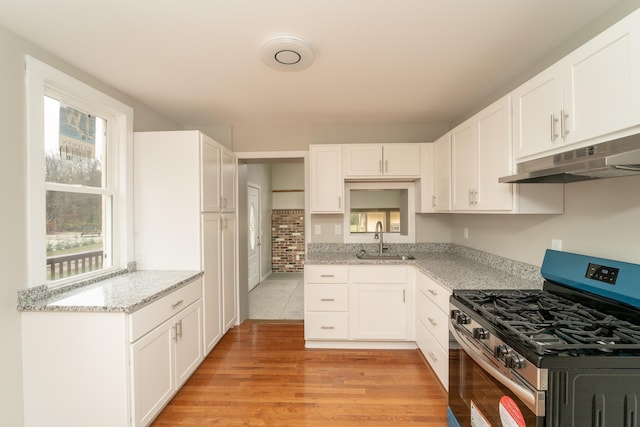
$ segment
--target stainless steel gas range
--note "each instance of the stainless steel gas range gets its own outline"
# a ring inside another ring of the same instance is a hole
[[[450,330],[459,346],[450,348],[449,395],[449,426],[504,427],[640,427],[640,265],[556,251],[547,250],[541,270],[544,281],[543,290],[455,290],[450,300]]]

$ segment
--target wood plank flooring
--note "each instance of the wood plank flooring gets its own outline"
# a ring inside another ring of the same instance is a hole
[[[229,331],[155,421],[151,426],[274,426],[283,427],[331,426],[340,427],[424,426],[445,427],[447,400],[444,389],[417,350],[332,350],[304,349],[303,322],[246,321]]]

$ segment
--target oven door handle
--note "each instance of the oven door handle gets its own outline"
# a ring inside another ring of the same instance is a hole
[[[458,343],[465,352],[471,358],[494,378],[510,390],[521,400],[525,403],[527,407],[531,410],[538,416],[545,416],[544,397],[544,392],[534,392],[527,388],[516,383],[508,377],[486,360],[481,357],[482,353],[479,354],[469,339],[457,329],[456,325],[452,323],[451,331]]]

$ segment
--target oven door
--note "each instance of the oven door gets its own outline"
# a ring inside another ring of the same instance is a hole
[[[449,427],[543,427],[545,422],[544,416],[538,416],[514,393],[492,376],[490,372],[486,370],[473,360],[461,346],[452,346],[449,350]]]

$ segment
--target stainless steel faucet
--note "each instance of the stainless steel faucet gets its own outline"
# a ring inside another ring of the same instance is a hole
[[[383,236],[383,225],[381,221],[377,221],[375,230],[374,239],[380,240],[379,241],[379,255],[383,254],[384,247]]]

